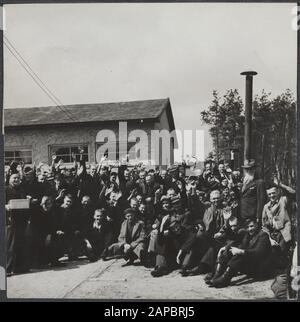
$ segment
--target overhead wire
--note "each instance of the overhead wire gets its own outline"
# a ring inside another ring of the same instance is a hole
[[[5,35],[4,38],[4,45],[20,64],[27,73],[39,87],[48,97],[66,116],[74,122],[75,122],[79,121],[75,119],[73,115],[71,115],[69,111],[67,111],[65,107],[59,99],[53,93],[37,74],[30,66],[27,62],[13,45]]]

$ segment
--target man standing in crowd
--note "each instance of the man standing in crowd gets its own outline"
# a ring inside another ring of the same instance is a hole
[[[246,160],[242,167],[244,170],[244,176],[242,189],[241,202],[241,219],[244,221],[251,218],[255,218],[260,224],[261,222],[262,211],[266,200],[266,193],[263,180],[256,178],[257,174],[255,160],[251,159],[252,160]]]
[[[6,188],[6,203],[5,207],[6,211],[6,229],[7,251],[7,275],[22,273],[24,273],[29,270],[28,255],[28,251],[26,233],[30,213],[29,209],[12,209],[10,204],[10,200],[15,199],[26,199],[26,192],[23,188],[21,182],[20,173],[11,173],[9,180],[9,184]]]
[[[267,232],[269,235],[271,243],[273,249],[276,254],[275,258],[284,261],[287,257],[292,238],[291,229],[291,223],[289,213],[288,215],[287,198],[284,196],[280,196],[277,186],[273,185],[268,187],[267,192],[270,201],[264,206],[262,216],[262,220],[263,230]]]
[[[72,195],[68,194],[64,197],[64,201],[60,208],[61,212],[61,227],[64,234],[66,246],[66,252],[70,261],[77,260],[79,252],[81,243],[79,223],[79,213],[74,203],[74,199]]]

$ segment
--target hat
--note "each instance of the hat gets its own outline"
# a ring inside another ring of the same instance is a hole
[[[250,168],[256,167],[256,164],[254,159],[247,159],[245,160],[244,161],[244,165],[240,167],[247,169],[251,169]]]

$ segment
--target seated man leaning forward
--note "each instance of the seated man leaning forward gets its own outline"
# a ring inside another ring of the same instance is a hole
[[[256,219],[248,219],[246,222],[247,232],[240,246],[238,247],[231,247],[228,249],[220,249],[221,253],[218,257],[218,263],[214,278],[212,279],[211,286],[218,288],[221,288],[230,285],[231,279],[240,272],[248,275],[252,277],[260,278],[265,276],[268,274],[265,270],[266,265],[264,265],[269,259],[271,252],[271,246],[268,234],[260,229]]]
[[[143,222],[137,221],[137,216],[136,211],[130,208],[125,210],[124,214],[126,219],[123,222],[121,226],[120,233],[118,238],[118,242],[111,245],[108,252],[117,255],[122,255],[127,262],[125,265],[129,265],[133,263],[135,259],[139,259],[142,264],[144,263],[145,253],[145,238],[146,238],[143,226],[144,226]]]

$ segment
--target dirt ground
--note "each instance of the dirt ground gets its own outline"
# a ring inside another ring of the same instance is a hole
[[[182,277],[177,270],[166,276],[158,278],[153,278],[150,274],[151,269],[137,265],[122,267],[125,262],[121,259],[115,259],[110,261],[90,263],[84,259],[74,262],[69,262],[66,267],[62,267],[53,269],[34,271],[26,274],[13,276],[7,279],[7,288],[8,298],[36,298],[92,299],[182,299],[186,300],[229,299],[249,300],[254,299],[273,299],[273,294],[270,288],[273,280],[262,281],[258,282],[243,276],[239,276],[233,279],[233,285],[222,289],[209,288],[204,282],[202,276]]]

